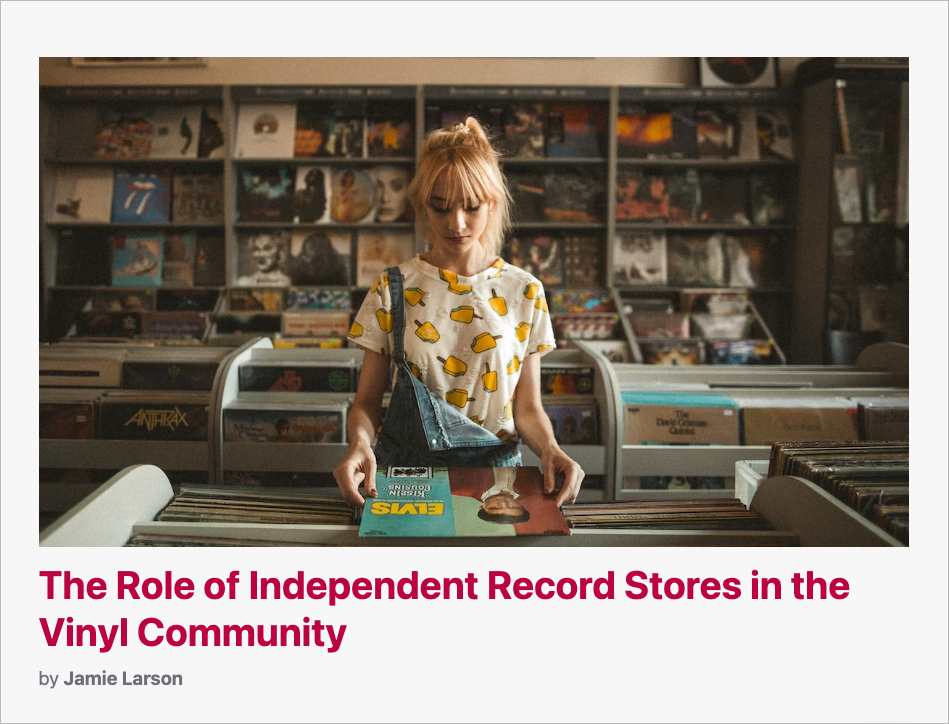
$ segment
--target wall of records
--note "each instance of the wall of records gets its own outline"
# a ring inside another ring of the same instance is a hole
[[[423,250],[405,192],[426,132],[474,114],[496,142],[514,201],[514,227],[502,255],[531,272],[544,283],[559,344],[578,338],[594,343],[612,361],[664,364],[779,364],[796,361],[782,350],[790,334],[797,183],[797,103],[793,92],[779,89],[477,86],[277,86],[42,87],[41,340],[133,339],[236,346],[256,335],[269,335],[279,347],[344,348],[351,317],[380,271]]]

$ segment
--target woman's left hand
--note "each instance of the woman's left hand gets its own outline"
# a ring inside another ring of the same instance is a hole
[[[544,494],[553,494],[557,489],[559,482],[560,488],[557,494],[556,503],[558,507],[575,502],[580,489],[581,483],[585,475],[579,464],[570,458],[555,442],[545,448],[541,457],[541,464],[544,475]]]

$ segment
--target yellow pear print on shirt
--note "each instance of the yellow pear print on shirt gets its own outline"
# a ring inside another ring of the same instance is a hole
[[[423,299],[424,295],[424,291],[419,288],[407,288],[404,292],[405,301],[409,303],[412,306],[420,305],[425,306]]]
[[[455,321],[467,324],[471,323],[472,319],[482,319],[484,318],[474,313],[474,308],[470,306],[461,306],[452,310],[450,314],[450,318]]]
[[[485,351],[497,347],[495,340],[503,338],[500,334],[492,336],[490,333],[486,332],[475,337],[471,344],[472,350],[476,353],[481,353]]]
[[[439,269],[439,275],[442,280],[448,282],[449,285],[457,282],[457,274],[453,272],[443,269]]]
[[[528,338],[532,325],[526,322],[521,322],[517,327],[515,331],[516,337],[519,341],[523,342]]]
[[[449,284],[448,288],[450,292],[460,295],[468,294],[472,292],[472,287],[469,285]]]
[[[519,370],[520,366],[520,358],[516,355],[514,355],[511,361],[507,363],[506,369],[508,374],[514,374]]]
[[[540,285],[536,283],[532,283],[527,285],[524,292],[524,296],[529,299],[534,299],[538,297],[540,293]]]
[[[412,374],[417,378],[421,380],[421,373],[420,369],[417,365],[413,363],[409,363],[409,367]]]
[[[456,273],[441,269],[439,269],[439,275],[442,280],[447,282],[449,291],[456,294],[462,295],[470,293],[472,291],[472,287],[468,285],[457,284],[458,278]]]
[[[440,337],[440,335],[436,328],[429,322],[422,323],[417,320],[413,320],[417,326],[417,329],[415,333],[417,337],[426,342],[433,343],[437,342]]]
[[[542,295],[536,299],[533,306],[543,312],[550,312],[544,295]]]
[[[351,326],[351,328],[348,336],[351,338],[357,338],[363,335],[364,329],[359,323],[354,321]]]
[[[469,397],[467,392],[464,390],[458,389],[454,389],[446,393],[445,398],[448,402],[460,408],[464,407],[469,402],[474,400],[474,397]]]
[[[501,316],[506,316],[507,312],[506,299],[497,296],[495,289],[491,288],[492,296],[489,300],[489,303],[493,310]]]
[[[376,293],[381,283],[381,277],[375,280],[372,285],[370,289],[370,293]]]
[[[392,315],[383,309],[377,309],[376,316],[381,330],[385,332],[390,332],[392,328]]]
[[[447,360],[439,356],[436,359],[444,364],[443,369],[448,375],[455,377],[460,376],[465,374],[467,370],[467,364],[463,361],[453,356],[449,356]]]
[[[477,415],[473,415],[475,416],[470,416],[469,419],[476,424],[480,425],[478,426],[483,426],[484,421],[479,419]]]
[[[484,391],[489,392],[493,392],[497,390],[497,371],[491,371],[490,366],[486,364],[487,372],[481,377]]]

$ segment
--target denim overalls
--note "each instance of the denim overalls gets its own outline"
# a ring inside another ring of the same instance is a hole
[[[394,360],[399,370],[384,422],[375,450],[379,469],[396,465],[459,467],[512,467],[522,464],[517,442],[506,443],[467,417],[431,391],[411,373],[403,346],[405,323],[402,274],[397,267],[387,268],[392,305]]]

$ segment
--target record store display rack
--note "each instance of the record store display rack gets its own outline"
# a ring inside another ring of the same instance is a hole
[[[235,348],[152,347],[139,344],[62,344],[40,347],[40,509],[48,521],[68,510],[119,470],[132,464],[159,466],[174,484],[244,485],[320,489],[336,495],[332,471],[347,453],[345,418],[354,398],[363,351],[356,349],[278,349],[269,337],[256,337]],[[798,367],[655,367],[609,362],[592,345],[578,340],[574,348],[552,351],[541,360],[542,402],[563,448],[587,473],[580,500],[618,500],[686,497],[737,498],[734,475],[737,461],[768,460],[773,441],[812,439],[841,440],[908,440],[908,347],[886,343],[866,349],[856,366]],[[524,447],[524,465],[539,466],[540,461]]]
[[[247,86],[41,87],[42,299],[41,340],[145,338],[236,346],[258,335],[269,335],[277,346],[344,347],[349,322],[372,282],[385,267],[420,251],[405,190],[427,131],[475,115],[496,143],[515,203],[514,227],[502,255],[544,282],[558,340],[579,339],[594,342],[613,360],[665,364],[783,364],[793,295],[787,272],[793,259],[797,186],[797,101],[793,92],[779,89],[477,86]]]

